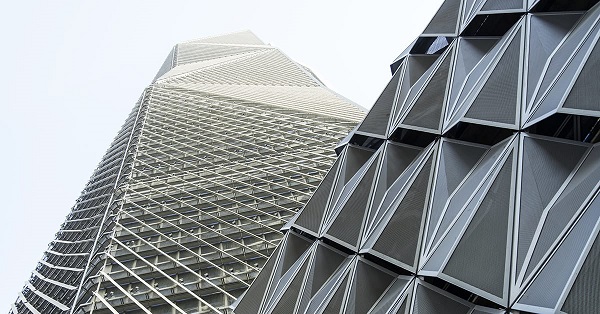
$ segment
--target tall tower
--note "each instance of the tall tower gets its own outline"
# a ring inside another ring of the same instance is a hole
[[[357,130],[336,149],[342,152],[309,202],[288,226],[290,231],[234,310],[236,314],[305,313],[434,313],[457,314],[510,313],[598,313],[600,306],[600,100],[600,5],[597,0],[568,1],[556,0],[446,0],[423,32],[392,64],[392,78]]]
[[[227,312],[230,304],[245,291],[283,237],[279,230],[306,202],[335,159],[334,146],[365,116],[361,108],[326,88],[310,70],[292,61],[278,49],[265,44],[249,31],[192,41],[175,45],[150,87],[145,90],[92,176],[11,309],[11,313],[204,313]]]

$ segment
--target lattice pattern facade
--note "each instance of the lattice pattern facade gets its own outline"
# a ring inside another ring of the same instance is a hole
[[[304,208],[285,227],[289,232],[245,295],[235,305],[234,313],[271,313],[597,313],[600,306],[600,197],[600,101],[599,67],[600,7],[597,1],[523,0],[446,0],[425,30],[391,65],[393,76],[360,126],[337,147],[339,158]]]
[[[178,44],[171,52],[153,82],[145,91],[95,172],[12,308],[11,313],[199,313],[230,312],[229,306],[248,287],[282,238],[280,229],[306,202],[335,159],[334,147],[364,116],[362,109],[327,89],[310,71],[292,61],[276,48],[266,45],[249,31]]]

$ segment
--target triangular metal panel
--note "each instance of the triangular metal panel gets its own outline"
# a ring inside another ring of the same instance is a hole
[[[444,119],[445,122],[451,117],[455,110],[456,100],[465,81],[468,75],[479,62],[499,40],[495,38],[473,38],[461,37],[457,39],[457,46],[451,73],[451,81],[448,95],[447,106]]]
[[[582,13],[568,13],[562,12],[559,14],[531,14],[527,15],[528,20],[527,47],[527,55],[526,62],[527,74],[526,87],[525,104],[523,112],[525,113],[529,112],[533,95],[538,82],[542,77],[542,73],[549,57],[558,46],[563,39],[581,17]]]
[[[451,294],[438,288],[426,283],[421,280],[417,280],[410,313],[437,313],[460,314],[470,314],[473,305],[463,300],[451,295]]]
[[[426,249],[439,242],[443,234],[450,226],[458,214],[464,210],[467,205],[473,201],[476,194],[484,185],[489,184],[490,179],[490,175],[498,165],[504,155],[508,154],[514,146],[515,136],[513,136],[500,143],[496,144],[487,151],[476,164],[475,168],[471,171],[467,177],[453,193],[445,204],[442,212],[442,217],[436,226],[429,225],[429,228],[435,227],[435,231],[431,242],[427,244]],[[438,210],[432,209],[431,212],[439,212]]]
[[[517,129],[517,123],[521,110],[520,85],[523,71],[522,67],[524,35],[524,27],[519,29],[509,43],[506,49],[500,57],[497,63],[471,105],[465,115],[470,123],[472,119],[480,123],[484,121],[501,124],[514,129]],[[463,118],[463,122],[468,120]]]
[[[496,70],[496,66],[509,46],[513,41],[516,35],[523,32],[524,24],[524,17],[519,21],[491,48],[468,74],[456,96],[452,98],[455,103],[450,103],[448,107],[453,108],[452,113],[445,122],[443,129],[444,134],[446,132],[460,121],[464,120],[464,116],[488,80],[489,76]],[[498,124],[484,120],[475,120],[474,123],[498,126]],[[518,69],[522,69],[521,65]]]
[[[294,223],[294,227],[299,228],[306,232],[308,232],[314,236],[318,234],[319,230],[327,205],[332,189],[336,175],[339,170],[339,166],[342,162],[344,152],[335,162],[307,203],[299,213]]]
[[[303,282],[305,278],[306,272],[310,263],[310,258],[307,257],[292,278],[286,278],[289,282],[279,296],[275,295],[272,298],[277,301],[263,311],[264,314],[271,313],[292,313],[299,298],[299,294],[301,290]]]
[[[309,314],[316,313],[323,310],[334,296],[333,295],[338,289],[342,289],[341,296],[339,301],[340,305],[343,298],[343,294],[346,288],[349,275],[355,265],[353,262],[356,258],[356,256],[348,256],[329,278],[325,282],[322,286],[311,298],[304,312],[300,311],[299,313]]]
[[[400,116],[403,117],[410,108],[409,100],[407,103],[407,98],[414,98],[413,94],[415,93],[418,88],[413,90],[412,87],[419,82],[419,86],[425,81],[420,81],[421,77],[426,76],[425,74],[431,71],[432,66],[438,58],[438,55],[410,55],[403,61],[403,66],[397,71],[403,71],[401,74],[403,75],[398,87],[397,94],[389,127],[388,134],[389,136],[396,128]]]
[[[511,152],[497,174],[490,188],[486,194],[444,268],[443,273],[469,285],[493,295],[498,299],[506,301],[500,304],[507,304],[508,298],[508,282],[510,250],[510,242],[512,231],[511,225],[514,196],[514,188],[516,176],[516,153]],[[473,252],[478,252],[474,257]]]
[[[483,182],[486,184],[480,188],[473,194],[471,199],[462,210],[457,213],[452,224],[446,230],[438,231],[439,240],[435,241],[431,241],[428,243],[422,242],[422,255],[419,260],[418,275],[429,276],[439,276],[444,263],[446,261],[454,246],[460,237],[463,230],[467,225],[478,204],[478,201],[482,199],[490,182]]]
[[[576,114],[584,114],[594,116],[600,116],[600,106],[598,101],[597,101],[600,96],[600,85],[598,79],[598,73],[600,73],[600,45],[596,44],[595,46],[591,51],[582,67],[578,76],[570,90],[568,95],[564,102],[563,107],[559,112],[568,112]]]
[[[414,277],[404,276],[398,276],[375,303],[368,313],[374,314],[375,313],[389,313],[398,303],[402,302],[403,297],[405,297],[407,292],[411,286],[411,284],[414,280]]]
[[[414,180],[404,196],[397,204],[393,214],[386,217],[382,223],[375,227],[376,229],[371,236],[365,247],[370,247],[373,249],[366,251],[387,260],[400,262],[399,266],[403,267],[412,272],[416,272],[416,266],[418,254],[418,247],[421,241],[420,237],[424,222],[425,216],[425,210],[432,176],[431,172],[435,159],[435,154],[431,154],[418,173],[414,175]]]
[[[415,147],[391,142],[387,142],[383,154],[383,158],[380,163],[374,189],[373,195],[370,201],[366,229],[370,229],[370,224],[373,220],[380,205],[387,192],[398,178],[416,158],[417,156],[423,149],[419,147]]]
[[[458,31],[458,24],[461,12],[461,0],[445,0],[423,32],[423,35],[428,36],[456,36]]]
[[[344,303],[343,313],[366,313],[381,296],[395,279],[397,275],[384,268],[359,257],[356,261],[356,265]]]
[[[264,299],[268,302],[265,303],[266,308],[273,305],[289,287],[293,279],[299,271],[305,271],[306,266],[309,258],[312,252],[312,250],[304,252],[298,259],[293,261],[289,268],[284,272],[282,272],[280,277],[273,279],[277,280],[270,289],[268,299]]]
[[[532,99],[533,103],[528,118],[522,127],[528,127],[556,112],[563,104],[576,78],[578,77],[580,68],[587,58],[589,52],[595,44],[600,30],[600,25],[598,20],[600,17],[600,6],[597,5],[583,16],[554,51],[545,65],[542,78],[537,85]]]
[[[251,288],[253,289],[246,290],[246,293],[238,301],[234,306],[236,314],[254,313],[258,313],[268,286],[270,279],[278,258],[281,246],[280,244],[273,253],[258,275],[252,283]]]
[[[337,287],[337,290],[331,291],[335,293],[319,314],[341,314],[342,303],[347,289],[346,288],[350,277],[348,275],[341,284],[341,285]]]
[[[562,112],[574,114],[597,116],[597,112],[588,110],[586,111],[581,110],[564,108],[563,106],[575,82],[579,76],[582,67],[586,59],[586,53],[580,53],[575,55],[568,65],[562,69],[560,76],[554,81],[551,86],[544,95],[542,101],[536,104],[527,122],[524,127],[530,126],[557,112]],[[580,50],[585,51],[592,48],[595,42],[591,40],[587,40]],[[589,97],[594,97],[594,92],[590,92]],[[593,83],[588,82],[586,83],[595,86]],[[589,99],[584,102],[589,104]],[[600,25],[596,28],[600,31]]]
[[[596,145],[589,153],[575,172],[563,186],[560,195],[556,195],[552,202],[545,210],[543,220],[537,227],[536,233],[532,241],[536,245],[530,247],[525,262],[528,266],[523,268],[525,272],[521,274],[520,278],[528,278],[532,276],[544,259],[556,245],[560,238],[570,227],[576,217],[580,214],[589,198],[596,193],[599,185],[598,178],[600,175],[600,150]]]
[[[436,141],[431,144],[420,152],[416,157],[401,174],[390,186],[386,191],[380,203],[381,204],[372,204],[371,212],[367,227],[365,229],[365,233],[361,247],[370,247],[377,237],[372,234],[377,230],[382,231],[374,227],[380,224],[386,225],[383,221],[394,213],[397,205],[402,199],[412,184],[416,176],[422,168],[425,162],[430,158],[437,146],[438,142]],[[372,242],[368,246],[366,242]]]
[[[374,181],[378,163],[375,159],[344,203],[337,212],[329,225],[323,231],[325,237],[334,241],[353,250],[357,250],[368,204],[372,194],[373,181]],[[376,159],[381,159],[382,154],[381,151]]]
[[[296,313],[302,313],[306,310],[311,299],[324,284],[341,265],[344,260],[348,257],[347,255],[320,242],[319,242],[315,252],[315,256],[310,267],[309,272],[303,285],[301,296],[296,309]]]
[[[400,118],[400,126],[411,126],[426,130],[435,133],[439,133],[442,116],[445,111],[447,92],[448,80],[456,42],[455,40],[447,50],[443,53],[432,67],[434,68],[419,92],[414,99],[407,100],[410,107],[406,115]]]
[[[378,98],[369,112],[358,127],[357,133],[362,133],[367,135],[371,135],[385,137],[393,106],[399,81],[402,76],[402,71],[397,71],[393,76]]]
[[[480,146],[465,142],[459,142],[451,140],[443,139],[440,146],[439,156],[437,160],[437,164],[435,178],[433,182],[434,186],[429,210],[427,226],[429,226],[426,231],[424,240],[427,244],[431,239],[434,229],[442,215],[444,207],[449,198],[481,158],[487,149],[485,146]]]
[[[565,296],[565,288],[569,282],[573,280],[579,267],[577,265],[582,262],[589,248],[597,235],[600,219],[600,200],[596,197],[592,202],[588,204],[587,209],[581,216],[573,227],[540,271],[536,275],[513,307],[514,308],[534,312],[546,312],[555,311],[559,304],[560,299]],[[591,286],[587,288],[588,297],[591,297],[591,293],[598,293],[597,286]],[[593,303],[593,297],[588,300]]]
[[[600,307],[600,291],[597,287],[600,278],[598,278],[600,266],[600,241],[597,233],[589,239],[595,239],[588,252],[583,263],[581,258],[578,264],[582,264],[576,276],[571,277],[572,285],[569,286],[568,294],[563,294],[564,301],[561,307],[562,311],[568,313],[576,313],[591,314],[596,312]],[[597,199],[591,206],[599,206]],[[598,210],[591,208],[587,210]],[[598,228],[596,226],[596,233]]]
[[[373,163],[378,159],[379,153],[371,150],[353,146],[348,146],[344,162],[343,163],[336,179],[335,187],[330,198],[327,209],[319,230],[319,236],[322,236],[324,230],[338,213],[341,208],[345,203]]]
[[[293,272],[288,271],[295,265],[296,270],[300,267],[299,260],[302,256],[306,256],[310,252],[311,243],[309,240],[293,232],[287,234],[281,244],[281,250],[272,274],[269,285],[265,294],[265,301],[266,303],[272,300],[273,296],[282,290],[287,282],[284,276],[292,276]]]
[[[517,273],[520,272],[535,232],[542,216],[544,210],[586,152],[588,147],[577,142],[572,142],[547,138],[534,137],[525,135],[521,137],[521,149],[520,174],[521,182],[516,214],[516,257],[515,264]]]

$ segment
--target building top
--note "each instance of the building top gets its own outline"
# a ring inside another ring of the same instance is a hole
[[[328,89],[308,68],[293,61],[277,48],[267,45],[249,31],[245,31],[225,35],[193,40],[177,44],[170,53],[155,78],[154,83],[159,86],[166,86],[186,89],[220,95],[227,95],[238,99],[298,110],[360,122],[366,109]]]

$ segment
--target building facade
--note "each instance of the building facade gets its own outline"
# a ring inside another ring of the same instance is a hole
[[[326,88],[310,70],[292,61],[279,50],[264,43],[249,31],[180,43],[173,48],[151,85],[145,90],[92,176],[11,309],[11,313],[211,313],[230,312],[229,306],[246,290],[282,238],[280,228],[304,205],[335,159],[334,147],[365,115],[361,108]]]
[[[600,79],[600,5],[593,1],[526,0],[446,0],[423,32],[391,65],[393,77],[359,127],[336,148],[341,154],[304,208],[286,226],[287,234],[248,291],[235,304],[234,313],[457,313],[472,314],[495,313],[597,313],[600,308],[600,197]]]

